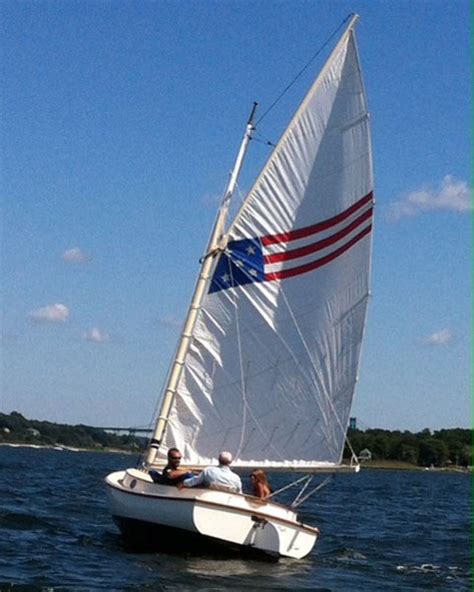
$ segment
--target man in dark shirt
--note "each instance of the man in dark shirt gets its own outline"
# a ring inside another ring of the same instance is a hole
[[[161,474],[154,470],[148,471],[153,481],[165,485],[176,485],[188,477],[192,476],[192,473],[179,468],[182,456],[180,452],[177,448],[169,448],[167,457],[168,462]]]

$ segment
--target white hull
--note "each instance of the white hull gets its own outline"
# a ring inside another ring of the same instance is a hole
[[[249,496],[208,489],[181,489],[154,483],[147,473],[134,469],[111,473],[106,479],[112,514],[125,534],[131,525],[147,526],[158,531],[163,530],[167,538],[172,530],[184,543],[193,540],[204,540],[208,542],[223,543],[249,551],[254,551],[277,557],[303,558],[311,552],[319,533],[318,529],[299,523],[295,512],[284,506]]]

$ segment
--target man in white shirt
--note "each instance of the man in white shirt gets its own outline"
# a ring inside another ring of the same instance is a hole
[[[179,488],[188,487],[202,487],[221,490],[236,493],[242,493],[242,485],[240,477],[230,469],[230,465],[233,459],[231,452],[221,452],[219,456],[219,466],[215,467],[209,467],[205,469],[198,475],[186,479],[177,485]]]

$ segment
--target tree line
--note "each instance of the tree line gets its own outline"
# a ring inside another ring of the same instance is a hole
[[[438,430],[433,432],[427,428],[417,433],[374,429],[361,430],[357,429],[348,429],[348,439],[355,453],[360,457],[363,451],[369,450],[372,460],[389,460],[406,462],[416,466],[435,467],[454,465],[467,467],[472,465],[472,430],[459,428]],[[29,420],[16,411],[8,415],[0,413],[0,443],[33,444],[51,446],[61,446],[99,450],[111,448],[139,452],[146,447],[147,439],[131,435],[118,435],[106,432],[99,428],[83,425],[69,425],[43,421]],[[350,459],[351,455],[349,447],[346,442],[344,453],[344,459]]]
[[[365,430],[349,429],[347,436],[354,451],[359,457],[364,450],[370,450],[372,460],[390,460],[407,462],[414,465],[426,467],[439,467],[453,465],[468,467],[472,465],[472,430],[457,428],[432,431],[427,428],[417,433],[406,431],[392,431],[380,429],[369,429]],[[344,458],[351,458],[350,450],[346,442]]]
[[[109,449],[117,449],[137,452],[145,448],[147,439],[131,435],[119,435],[106,432],[99,428],[83,425],[71,425],[61,424],[45,421],[28,420],[17,411],[7,415],[0,413],[0,443],[33,444],[47,446],[60,446],[98,450]]]

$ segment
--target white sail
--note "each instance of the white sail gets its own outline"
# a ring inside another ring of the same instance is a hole
[[[373,197],[373,183],[368,112],[354,34],[351,29],[342,38],[281,139],[227,232],[227,249],[219,255],[202,302],[160,450],[161,457],[171,445],[180,448],[187,463],[202,465],[214,462],[220,450],[230,450],[236,458],[235,465],[279,467],[335,466],[341,462],[347,425],[356,381],[369,291]]]

